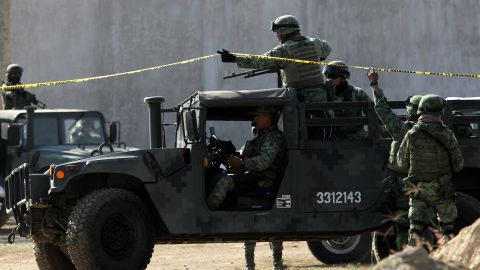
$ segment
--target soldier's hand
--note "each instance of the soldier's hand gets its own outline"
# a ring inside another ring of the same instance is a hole
[[[223,62],[227,62],[232,63],[236,62],[237,58],[236,56],[232,54],[228,51],[224,49],[221,51],[217,51],[217,53],[221,55],[221,61]]]
[[[379,77],[377,72],[374,70],[376,69],[370,68],[368,71],[367,75],[368,79],[372,82],[373,81],[378,81]]]
[[[228,164],[229,164],[231,168],[233,173],[240,173],[242,169],[242,163],[240,158],[232,155],[227,158]]]

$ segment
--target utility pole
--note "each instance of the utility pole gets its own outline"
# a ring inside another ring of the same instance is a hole
[[[5,69],[11,62],[11,58],[10,35],[10,0],[0,0],[0,76]]]

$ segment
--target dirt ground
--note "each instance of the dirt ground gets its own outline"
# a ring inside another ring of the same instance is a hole
[[[227,243],[225,244],[195,244],[173,245],[156,245],[152,259],[147,269],[151,270],[166,269],[244,269],[243,243]],[[13,219],[8,224],[0,229],[0,269],[5,270],[21,270],[38,269],[33,254],[33,246],[31,242],[17,237],[15,244],[11,245],[7,243],[7,236],[13,226]],[[342,265],[328,266],[321,263],[311,255],[305,242],[284,242],[284,260],[289,269],[327,269],[331,270],[348,269],[365,269],[369,266],[351,265]],[[272,259],[268,243],[257,243],[256,258],[257,269],[271,269],[271,265]]]

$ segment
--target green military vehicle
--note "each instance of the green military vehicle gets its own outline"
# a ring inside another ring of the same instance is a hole
[[[0,110],[0,176],[2,180],[0,186],[0,228],[8,218],[4,201],[5,197],[5,192],[3,188],[3,179],[15,168],[27,162],[32,173],[44,173],[52,163],[61,163],[96,155],[104,151],[108,152],[112,149],[116,151],[127,151],[124,143],[114,149],[109,143],[114,143],[117,139],[119,132],[119,122],[111,123],[109,138],[107,136],[104,116],[99,112],[82,110],[60,109],[35,109],[35,107],[29,107],[25,110]]]
[[[338,239],[348,236],[361,235],[390,226],[387,196],[382,183],[390,140],[382,136],[379,121],[373,110],[373,104],[366,102],[318,103],[298,103],[295,90],[287,89],[197,92],[173,109],[162,109],[163,97],[146,98],[150,111],[150,149],[114,153],[53,165],[44,173],[33,173],[30,164],[17,167],[6,179],[7,209],[15,215],[17,227],[15,232],[34,241],[36,258],[40,269],[143,269],[150,262],[154,244],[163,244],[287,240],[306,240],[313,254],[322,261],[325,254],[320,247],[321,240]],[[235,151],[250,135],[251,112],[259,105],[276,106],[280,109],[278,124],[285,136],[288,160],[284,174],[277,180],[279,189],[245,194],[232,193],[218,210],[208,209],[206,202],[210,177],[229,171],[224,158]],[[463,193],[459,198],[479,199],[480,183],[473,178],[479,170],[480,137],[461,138],[462,150],[465,156],[465,168],[458,178],[457,188]],[[363,125],[368,134],[367,138],[358,140],[332,139],[333,126]],[[162,117],[164,112],[175,112],[177,121],[175,148],[164,148]],[[454,116],[450,110],[456,106],[480,107],[480,101],[450,102],[445,117],[448,124],[467,124],[480,122],[479,116]],[[316,118],[311,115],[322,115],[326,109],[366,109],[368,116],[345,118]],[[358,245],[344,254],[329,253],[348,261],[360,261],[364,251]],[[469,223],[472,215],[480,216],[480,209],[460,209],[459,222]],[[245,137],[234,146],[223,138],[228,133],[239,136],[243,133]],[[401,108],[405,106],[405,102],[391,102],[392,107]],[[467,221],[463,221],[465,212],[470,213]],[[9,239],[13,242],[15,233]]]

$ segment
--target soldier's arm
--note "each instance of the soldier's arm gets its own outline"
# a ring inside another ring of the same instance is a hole
[[[327,41],[322,40],[318,39],[315,39],[315,41],[320,49],[320,58],[322,59],[326,59],[329,55],[331,52],[331,48]]]
[[[0,110],[4,110],[6,109],[5,106],[5,102],[3,93],[0,93]]]
[[[450,133],[450,137],[448,142],[448,146],[447,146],[451,155],[453,168],[454,172],[458,172],[462,170],[463,169],[464,161],[462,154],[460,150],[458,142],[453,132],[451,130]]]
[[[410,166],[410,160],[411,150],[410,152],[411,144],[411,134],[409,131],[405,137],[402,142],[400,146],[399,150],[397,154],[397,162],[399,166],[400,167],[408,170]]]
[[[273,67],[283,68],[287,63],[284,61],[269,59],[263,59],[251,57],[242,57],[238,56],[236,61],[238,68],[259,69]],[[288,58],[288,54],[286,50],[281,46],[277,46],[277,47],[262,55],[268,56],[284,58]]]
[[[261,147],[261,154],[257,156],[244,159],[244,165],[246,170],[258,171],[262,171],[266,169],[271,166],[280,148],[283,144],[283,136],[278,133],[269,133],[265,139]]]
[[[363,89],[357,87],[355,90],[356,98],[356,100],[360,101],[364,101],[371,102],[371,100],[369,96],[365,93]],[[362,110],[364,115],[368,115],[368,110]]]
[[[386,129],[394,140],[402,140],[402,134],[401,130],[404,123],[392,110],[388,105],[386,97],[385,97],[382,89],[377,89],[379,90],[373,91],[375,105],[374,106],[375,111],[384,125]]]

